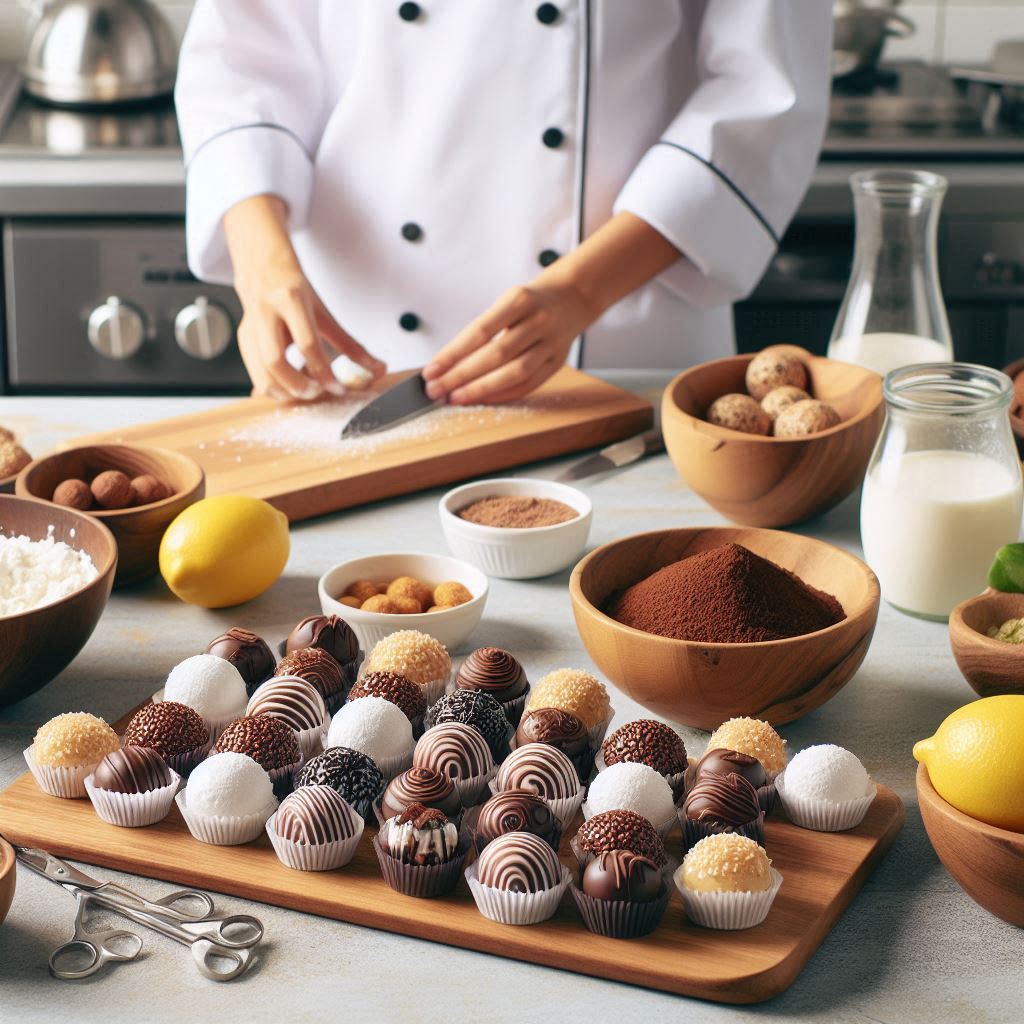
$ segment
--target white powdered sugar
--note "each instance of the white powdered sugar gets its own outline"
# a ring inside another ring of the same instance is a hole
[[[16,615],[58,601],[96,579],[98,571],[88,554],[74,549],[65,543],[54,539],[51,526],[45,539],[34,541],[24,535],[8,536],[0,534],[0,617]]]

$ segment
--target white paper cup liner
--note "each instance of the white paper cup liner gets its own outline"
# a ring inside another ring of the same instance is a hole
[[[323,751],[326,734],[326,726],[321,726],[315,728],[298,731],[297,734],[300,750],[306,762]]]
[[[769,868],[772,879],[772,888],[762,892],[727,892],[697,893],[686,888],[682,883],[680,866],[673,879],[681,894],[687,916],[694,923],[707,928],[722,930],[741,930],[757,926],[765,920],[783,881],[782,875],[773,868]]]
[[[678,823],[678,818],[675,809],[671,817],[660,823],[652,822],[660,837],[664,840]],[[585,821],[598,812],[592,811],[586,801],[583,801],[581,807]]]
[[[824,832],[839,832],[854,828],[862,822],[877,793],[877,785],[872,781],[872,791],[862,798],[838,803],[831,801],[807,798],[797,798],[785,792],[785,771],[775,779],[775,789],[788,818],[793,824],[806,829]]]
[[[274,850],[280,862],[288,868],[301,871],[328,871],[340,868],[348,864],[354,856],[363,835],[365,824],[363,820],[356,815],[356,831],[354,835],[346,839],[320,844],[304,844],[291,841],[278,835],[276,828],[277,811],[275,810],[265,824],[265,829]]]
[[[589,734],[592,748],[596,751],[600,751],[601,748],[611,722],[614,717],[614,711],[612,711],[607,718],[590,729]]]
[[[484,917],[502,924],[522,926],[535,924],[545,921],[554,915],[571,880],[571,873],[565,865],[560,865],[561,879],[555,887],[536,893],[522,893],[498,889],[483,885],[478,878],[476,860],[464,872],[478,910]]]
[[[555,799],[547,798],[542,798],[559,820],[564,832],[572,822],[584,801],[585,792],[582,786],[573,797]],[[488,784],[492,796],[502,791],[498,786],[496,776]]]
[[[163,821],[169,813],[182,780],[180,776],[172,770],[172,782],[165,786],[145,793],[120,793],[95,787],[93,774],[87,776],[84,783],[89,798],[99,818],[105,822],[119,827],[143,827]]]
[[[228,846],[245,844],[253,841],[263,832],[266,821],[277,808],[276,800],[260,813],[242,816],[226,816],[198,814],[190,811],[187,805],[187,789],[181,789],[175,797],[175,801],[192,836],[199,841],[207,844]]]
[[[499,769],[499,765],[495,764],[488,773],[478,776],[452,780],[462,802],[464,808],[476,806],[483,803],[493,794],[489,784],[495,777]]]
[[[67,799],[85,798],[87,794],[85,779],[95,770],[96,764],[73,767],[63,767],[40,765],[35,762],[31,746],[24,751],[24,758],[37,784],[42,791],[52,796]]]
[[[374,761],[386,779],[390,781],[405,771],[412,767],[413,755],[415,744],[413,744],[407,752],[393,757]]]
[[[419,684],[425,698],[428,709],[444,696],[453,677],[451,672],[448,674],[435,680]]]

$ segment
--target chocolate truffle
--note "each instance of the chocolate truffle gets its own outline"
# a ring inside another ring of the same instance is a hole
[[[529,743],[515,749],[503,763],[497,775],[497,788],[501,791],[513,789],[527,789],[546,799],[553,800],[575,797],[580,792],[580,782],[575,768],[567,756],[556,748],[544,743]]]
[[[637,902],[650,902],[659,895],[664,885],[660,869],[651,859],[628,850],[613,850],[603,852],[587,865],[582,874],[581,887],[586,894],[596,899]]]
[[[282,720],[265,715],[241,717],[229,724],[213,746],[213,753],[233,752],[249,755],[267,772],[297,764],[302,757],[296,732]]]
[[[391,671],[403,675],[422,687],[443,680],[447,681],[451,671],[451,659],[444,645],[429,635],[415,630],[400,630],[379,641],[368,656],[366,667],[367,671]]]
[[[230,817],[244,817],[265,812],[276,803],[270,778],[260,765],[249,756],[235,752],[220,752],[212,755],[198,765],[191,774],[185,792],[188,811],[203,815]]]
[[[162,788],[171,784],[172,774],[166,763],[157,751],[149,747],[127,746],[106,755],[94,772],[93,783],[98,789],[127,794],[139,794]]]
[[[314,785],[327,785],[334,789],[360,813],[365,813],[384,788],[384,777],[372,758],[358,751],[345,747],[332,747],[310,759],[299,772],[295,782],[296,789]]]
[[[522,695],[528,687],[527,677],[519,661],[505,650],[494,647],[485,647],[475,651],[466,658],[459,670],[456,679],[457,687],[465,690],[486,692],[501,702],[508,702]]]
[[[367,672],[354,686],[347,697],[349,701],[368,696],[376,696],[387,700],[399,707],[411,722],[425,714],[427,709],[426,702],[422,689],[418,685],[402,675],[392,672]]]
[[[693,892],[747,892],[766,891],[772,887],[771,863],[762,847],[752,839],[733,833],[724,833],[706,837],[694,845],[686,855],[678,876],[684,886]]]
[[[329,727],[326,745],[348,747],[361,751],[372,758],[390,774],[407,764],[414,746],[412,728],[408,719],[396,705],[380,697],[367,696],[350,703],[344,704],[333,718]],[[393,759],[407,759],[402,763],[391,765]]]
[[[720,725],[711,736],[708,745],[708,749],[722,748],[737,751],[757,758],[772,778],[785,768],[787,761],[785,742],[770,724],[761,720],[750,718],[732,718]]]
[[[688,764],[684,743],[675,731],[663,723],[650,719],[640,719],[626,724],[615,730],[604,742],[602,750],[606,767],[621,762],[634,762],[646,764],[663,775],[674,775],[686,771]]]
[[[733,772],[728,775],[709,774],[698,780],[687,795],[684,810],[687,818],[716,827],[725,828],[745,825],[757,819],[761,813],[757,793],[747,780]]]
[[[461,800],[450,779],[431,769],[413,767],[395,777],[386,788],[381,801],[381,814],[386,819],[399,815],[408,807],[414,804],[421,804],[426,807],[441,810],[449,820],[457,817],[462,810]]]
[[[142,707],[129,722],[124,738],[124,746],[139,746],[152,748],[165,758],[190,753],[209,744],[209,732],[198,712],[188,706],[172,701],[163,701]]]
[[[514,745],[517,747],[534,742],[546,743],[559,749],[575,762],[579,759],[588,757],[590,750],[590,742],[589,733],[579,718],[571,713],[557,708],[538,708],[524,715],[515,733]]]
[[[629,810],[615,810],[595,814],[581,825],[575,838],[580,850],[594,854],[614,850],[627,850],[648,857],[659,867],[665,866],[667,858],[663,841],[649,820],[641,815]]]
[[[35,735],[32,747],[32,756],[37,765],[53,767],[81,767],[96,764],[108,753],[117,749],[119,745],[116,733],[103,719],[84,712],[59,714],[39,728]]]
[[[246,710],[247,716],[265,715],[282,721],[297,732],[324,728],[328,722],[328,714],[323,698],[312,684],[297,677],[277,677],[261,685],[252,696]]]
[[[587,729],[592,729],[605,722],[611,717],[611,708],[606,688],[591,674],[582,670],[569,668],[551,672],[534,685],[526,707],[527,711],[545,707],[557,707],[576,715]]]
[[[509,724],[501,706],[495,698],[485,693],[458,689],[442,697],[431,709],[429,717],[431,726],[454,722],[460,722],[476,729],[486,740],[494,758],[499,760],[507,748]]]
[[[756,789],[768,784],[768,777],[761,763],[755,757],[736,751],[719,748],[707,750],[696,766],[696,776],[698,780],[707,775],[723,775],[736,774],[741,776]]]
[[[513,789],[495,794],[481,808],[475,827],[477,848],[480,850],[499,836],[513,832],[528,832],[541,838],[557,851],[561,840],[562,828],[560,821],[544,800],[531,790]]]
[[[487,845],[477,860],[478,879],[483,886],[512,892],[535,893],[554,888],[561,881],[561,866],[557,856],[550,845],[538,836],[525,832],[511,832],[498,837]]]
[[[420,866],[428,866],[446,863],[457,853],[458,831],[456,826],[450,822],[442,811],[419,804],[411,804],[400,814],[390,819],[387,835],[388,847],[391,856],[405,864]]]
[[[294,843],[305,845],[321,845],[348,839],[355,835],[359,825],[359,817],[342,796],[332,787],[324,785],[314,785],[298,789],[283,800],[277,812],[276,829],[279,836]]]
[[[294,627],[286,642],[286,655],[305,649],[321,649],[330,654],[341,666],[351,661],[360,653],[358,640],[348,623],[337,616],[312,615],[306,617]]]
[[[587,798],[589,810],[593,813],[620,809],[633,810],[647,818],[657,827],[663,826],[666,822],[675,821],[676,811],[672,790],[663,776],[645,764],[626,762],[621,762],[606,768],[595,777],[590,786]]]
[[[222,722],[242,713],[248,700],[244,681],[236,667],[222,658],[207,654],[201,654],[186,659],[174,667],[168,675],[164,690],[164,699],[185,704],[197,711],[208,724]]]
[[[328,703],[344,686],[342,667],[328,652],[318,648],[303,648],[285,656],[277,665],[275,675],[279,677],[287,676],[299,678],[311,683]]]
[[[414,767],[429,768],[453,780],[472,779],[487,775],[493,767],[494,761],[487,743],[476,729],[462,723],[453,722],[429,728],[417,743],[413,757]]]
[[[787,767],[784,780],[786,795],[797,799],[841,803],[862,799],[870,793],[874,793],[875,787],[861,761],[847,749],[832,744],[812,745],[798,753]]]
[[[275,674],[276,659],[265,641],[254,632],[238,627],[233,627],[225,633],[211,641],[207,648],[206,653],[222,659],[233,665],[239,672],[245,684],[247,693],[250,697],[257,687]]]

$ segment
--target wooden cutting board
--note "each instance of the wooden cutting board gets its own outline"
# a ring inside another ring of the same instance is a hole
[[[133,443],[168,448],[188,454],[203,466],[207,479],[206,494],[239,493],[267,499],[295,521],[572,452],[601,446],[647,430],[653,422],[653,408],[638,396],[566,366],[529,398],[510,406],[462,409],[444,407],[391,431],[345,442],[338,440],[341,427],[363,399],[350,398],[307,406],[282,406],[268,399],[244,399],[206,411],[77,438],[72,444]],[[395,374],[376,388],[374,393],[406,376]]]
[[[464,879],[450,898],[422,901],[393,892],[384,882],[370,842],[374,829],[368,828],[353,862],[338,871],[319,873],[296,872],[281,866],[265,836],[245,847],[219,847],[200,844],[191,837],[176,807],[162,824],[140,829],[122,829],[102,823],[87,800],[61,800],[44,795],[27,772],[0,794],[0,831],[14,843],[39,847],[60,856],[415,937],[678,994],[728,1003],[753,1003],[773,997],[790,986],[894,840],[906,815],[897,795],[882,785],[863,823],[848,833],[826,834],[799,829],[780,817],[770,816],[765,825],[767,851],[785,880],[764,924],[742,932],[715,932],[688,923],[676,891],[658,930],[643,939],[627,941],[599,937],[585,930],[569,892],[551,921],[528,927],[502,926],[479,915]],[[278,949],[272,954],[282,965],[299,963],[301,949]],[[668,839],[669,852],[678,856],[681,839],[677,830]],[[565,840],[561,859],[570,866],[576,862]],[[160,896],[160,887],[141,885],[143,895]]]

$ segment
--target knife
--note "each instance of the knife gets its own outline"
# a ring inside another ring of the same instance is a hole
[[[391,388],[379,395],[349,419],[342,430],[341,439],[378,432],[411,420],[444,403],[429,398],[425,391],[425,383],[419,371]]]
[[[570,466],[554,479],[559,482],[568,483],[611,470],[632,464],[647,455],[656,453],[664,450],[664,441],[660,429],[655,428],[647,432],[608,446],[596,453]]]

